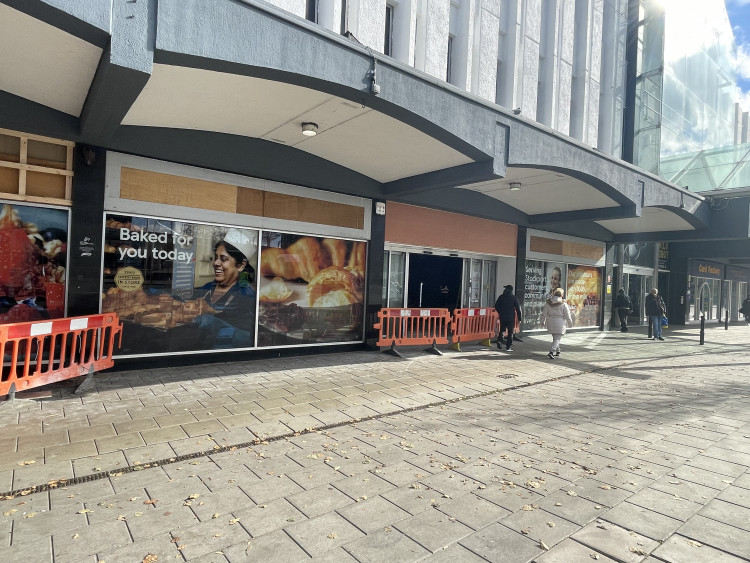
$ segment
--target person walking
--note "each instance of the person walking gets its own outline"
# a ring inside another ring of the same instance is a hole
[[[750,324],[750,295],[748,295],[746,299],[742,303],[742,305],[739,312],[743,314],[745,318],[747,324]]]
[[[663,299],[658,294],[658,288],[652,288],[645,301],[645,307],[646,313],[652,325],[652,339],[655,340],[663,341],[662,332],[662,319],[664,316],[666,309]]]
[[[628,332],[627,321],[628,314],[632,311],[632,304],[630,298],[625,293],[623,288],[620,288],[614,302],[614,306],[617,311],[621,327],[620,332]]]
[[[498,313],[500,321],[500,327],[497,344],[498,349],[502,349],[502,335],[507,329],[506,344],[506,351],[513,351],[512,345],[516,315],[520,326],[522,318],[522,314],[519,302],[513,293],[513,285],[505,285],[503,293],[498,297],[495,303],[495,309]]]
[[[569,305],[563,298],[564,294],[562,288],[558,288],[553,291],[553,295],[547,299],[541,318],[541,324],[546,327],[548,333],[552,334],[552,345],[550,351],[547,355],[550,359],[554,359],[560,355],[560,342],[568,327],[573,325],[573,321]]]

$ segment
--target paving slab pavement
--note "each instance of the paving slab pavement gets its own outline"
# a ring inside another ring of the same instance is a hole
[[[125,369],[97,374],[95,388],[79,397],[70,384],[58,384],[39,396],[0,404],[0,492],[0,559],[12,561],[232,561],[245,560],[418,561],[460,557],[461,561],[619,561],[750,561],[750,394],[747,382],[750,327],[707,328],[704,346],[698,345],[698,329],[669,330],[664,342],[650,341],[643,332],[570,332],[564,339],[560,359],[547,359],[548,335],[529,336],[510,353],[477,345],[436,356],[405,348],[403,359],[374,351],[150,369]]]

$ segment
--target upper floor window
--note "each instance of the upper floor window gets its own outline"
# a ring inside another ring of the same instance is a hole
[[[385,20],[385,28],[383,53],[389,56],[393,56],[393,24],[395,7],[389,4],[386,5]]]
[[[448,38],[447,55],[446,80],[447,82],[452,83],[453,81],[453,71],[454,37],[450,34]]]
[[[306,0],[306,16],[305,14],[306,19],[314,23],[318,23],[318,0]]]

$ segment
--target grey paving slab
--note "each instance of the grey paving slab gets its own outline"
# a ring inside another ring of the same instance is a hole
[[[572,539],[594,550],[618,561],[629,563],[636,563],[642,560],[644,555],[648,554],[661,544],[658,542],[621,527],[601,521],[591,523],[571,535]]]
[[[669,563],[679,563],[683,562],[698,563],[737,563],[747,560],[739,558],[686,537],[675,534],[663,543],[652,552],[655,557],[658,557],[658,561],[663,561]]]
[[[566,563],[590,561],[596,561],[600,563],[619,563],[603,554],[571,539],[566,539],[534,559],[534,563]]]
[[[489,561],[501,563],[513,563],[523,561],[530,561],[545,551],[540,544],[500,524],[493,524],[472,534],[460,541],[460,545]]]
[[[354,541],[345,544],[344,549],[362,563],[377,563],[387,560],[397,561],[406,563],[422,559],[431,553],[422,546],[406,535],[394,529],[389,528],[366,536]]]
[[[363,533],[339,515],[335,513],[328,513],[306,521],[286,528],[286,532],[312,557],[318,557],[329,551],[362,537]]]
[[[746,531],[727,524],[698,515],[687,522],[679,528],[678,534],[698,542],[746,559],[750,559],[750,543]]]
[[[615,507],[606,511],[600,518],[604,520],[658,541],[663,541],[672,534],[682,525],[681,521],[624,501]]]

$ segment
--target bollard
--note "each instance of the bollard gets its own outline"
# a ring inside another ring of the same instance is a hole
[[[705,315],[701,315],[700,322],[701,320],[700,329],[700,336],[699,343],[700,345],[704,345],[705,335]]]
[[[725,327],[724,325],[725,330],[728,330],[729,326],[729,313],[728,308],[725,313]]]

